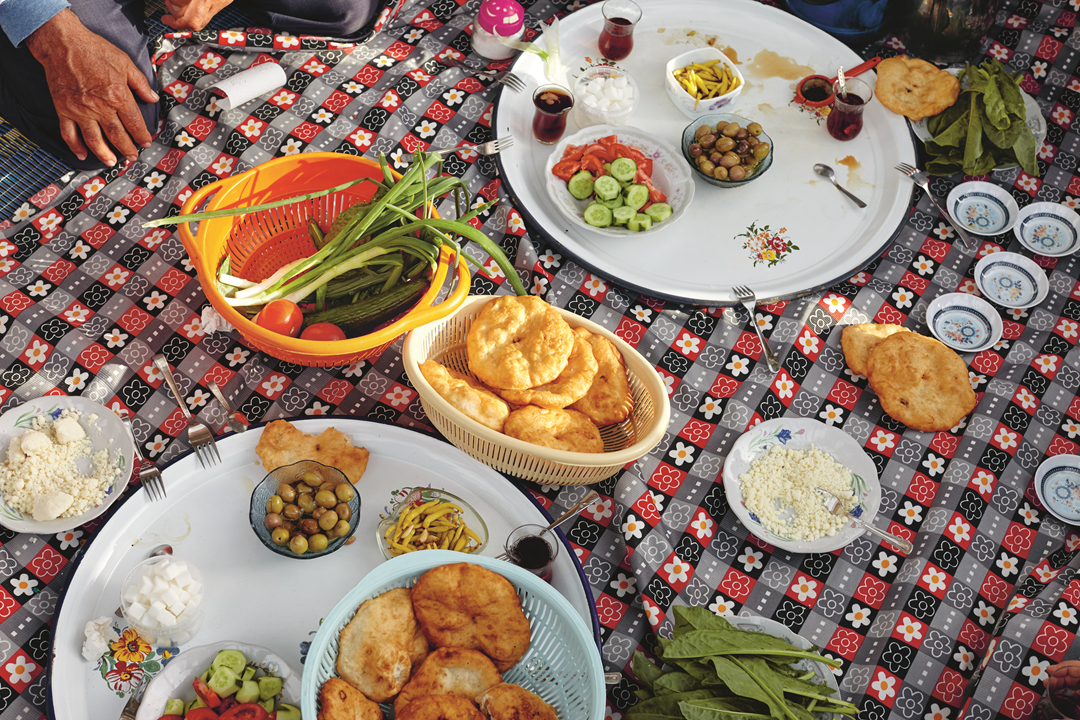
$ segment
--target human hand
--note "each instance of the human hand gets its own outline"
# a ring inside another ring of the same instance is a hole
[[[165,0],[165,5],[168,13],[162,17],[162,22],[173,29],[197,31],[203,29],[218,12],[229,5],[233,0]]]
[[[134,160],[139,155],[136,146],[149,147],[152,137],[146,126],[134,95],[147,102],[156,102],[158,97],[141,71],[125,53],[108,41],[87,29],[70,10],[63,10],[43,25],[26,40],[27,47],[44,68],[50,93],[59,119],[61,137],[74,154],[83,161],[91,151],[108,166],[116,165],[117,159],[106,139],[127,159]]]
[[[1051,665],[1046,669],[1047,677],[1046,684],[1050,693],[1059,693],[1080,688],[1080,661],[1070,660],[1055,665]]]

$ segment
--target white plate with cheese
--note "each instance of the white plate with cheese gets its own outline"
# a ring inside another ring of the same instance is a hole
[[[753,463],[777,447],[788,450],[803,451],[813,447],[829,456],[850,473],[850,486],[854,504],[850,511],[859,518],[872,523],[880,504],[881,492],[875,465],[855,440],[841,430],[815,420],[796,418],[782,418],[763,422],[745,432],[735,443],[725,462],[723,476],[728,503],[739,519],[754,535],[779,548],[798,553],[829,552],[845,546],[866,531],[850,521],[843,523],[835,533],[811,539],[792,537],[798,533],[771,530],[747,507],[740,478],[749,472]],[[798,523],[795,511],[776,500],[773,505],[781,521]],[[817,492],[811,488],[809,502],[823,506]],[[815,487],[819,483],[812,481],[807,484]]]

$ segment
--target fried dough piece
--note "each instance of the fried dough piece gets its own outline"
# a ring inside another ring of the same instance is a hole
[[[503,399],[472,378],[429,359],[419,366],[421,373],[436,392],[462,413],[491,429],[500,432],[510,411],[509,407]]]
[[[418,698],[404,707],[399,711],[395,711],[395,720],[485,720],[485,718],[471,701],[456,695],[431,695]]]
[[[349,437],[332,427],[326,429],[319,436],[313,436],[299,430],[286,420],[275,420],[265,427],[255,451],[268,472],[277,468],[304,460],[310,460],[341,470],[353,484],[358,482],[366,469],[369,453],[365,448],[353,446]]]
[[[539,298],[531,296],[502,296],[489,301],[474,320],[467,335],[466,346],[470,370],[482,381],[493,388],[523,390],[554,381],[565,368],[574,344],[574,335],[570,327],[556,310]]]
[[[868,368],[870,385],[878,395],[883,409],[892,417],[912,429],[925,432],[946,430],[954,426],[975,408],[977,398],[970,385],[967,366],[959,355],[937,340],[913,332],[895,334],[880,342],[870,355]]]
[[[516,684],[504,683],[491,688],[476,699],[481,711],[491,720],[559,720],[554,708],[532,692]]]
[[[598,426],[606,426],[621,422],[628,417],[633,408],[633,400],[631,395],[624,362],[622,356],[613,343],[601,335],[593,334],[582,328],[577,328],[574,333],[587,333],[589,342],[598,366],[597,372],[585,396],[568,407],[586,415]]]
[[[960,90],[959,80],[951,74],[923,60],[901,55],[881,61],[876,69],[877,75],[876,92],[881,103],[890,110],[915,121],[937,114],[952,106],[957,100]]]
[[[338,675],[375,702],[383,702],[397,694],[409,679],[417,649],[416,635],[418,624],[412,607],[411,591],[406,588],[397,588],[362,603],[351,621],[340,633],[339,650],[336,668]]]
[[[506,672],[524,656],[530,645],[531,627],[521,608],[520,599],[511,583],[500,575],[477,565],[458,563],[433,568],[419,578],[412,591],[413,609],[427,639],[436,648],[453,647],[479,650],[490,658],[499,672]]]
[[[502,682],[502,678],[492,661],[484,654],[476,650],[454,647],[442,647],[430,653],[410,680],[401,690],[394,702],[396,714],[400,712],[406,705],[423,696],[453,694],[475,701],[480,694]]]
[[[548,409],[530,405],[511,412],[504,425],[504,434],[540,446],[573,452],[600,453],[604,451],[603,440],[596,425],[585,415],[575,410],[567,409]]]
[[[911,332],[901,325],[868,323],[845,326],[841,338],[841,343],[846,362],[851,370],[858,375],[866,376],[868,360],[873,348],[887,337],[898,332]]]
[[[317,716],[318,720],[383,720],[384,716],[378,704],[370,700],[362,693],[348,683],[336,677],[332,677],[322,684],[319,695],[319,707]]]
[[[592,334],[582,328],[574,329],[575,341],[566,366],[556,379],[549,383],[525,390],[500,390],[499,394],[506,400],[516,405],[522,406],[531,404],[550,409],[564,408],[585,396],[593,382],[598,370],[598,364],[588,339]]]

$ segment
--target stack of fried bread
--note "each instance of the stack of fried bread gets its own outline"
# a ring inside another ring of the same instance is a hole
[[[880,101],[887,109],[916,121],[935,115],[952,106],[956,101],[960,92],[960,82],[955,76],[923,60],[901,55],[884,60],[878,65],[876,91]]]
[[[378,704],[393,701],[395,720],[558,720],[554,709],[535,694],[515,684],[504,683],[501,675],[520,661],[530,646],[531,628],[514,587],[500,575],[476,565],[461,563],[436,567],[420,577],[413,588],[397,588],[362,603],[348,625],[340,633],[336,670],[339,677],[328,678],[320,690],[318,720],[382,720],[384,716]]]
[[[420,371],[435,391],[463,414],[489,428],[524,441],[549,448],[576,452],[601,453],[605,446],[598,428],[623,422],[634,408],[623,358],[612,342],[583,328],[572,329],[559,312],[537,297],[504,296],[489,301],[472,323],[466,339],[469,376],[430,359],[420,365]]]
[[[912,332],[901,326],[870,323],[844,327],[841,342],[846,361],[853,372],[867,377],[870,385],[878,395],[883,409],[890,416],[912,429],[920,431],[942,431],[954,427],[975,408],[977,398],[970,385],[967,366],[959,355],[937,340]]]

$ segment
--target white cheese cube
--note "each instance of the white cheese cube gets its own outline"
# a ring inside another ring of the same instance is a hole
[[[586,94],[584,98],[584,102],[586,106],[592,107],[596,107],[598,103],[597,104],[597,99],[594,95],[590,94]]]
[[[149,628],[156,628],[160,626],[159,622],[147,612],[140,621],[141,624]]]
[[[602,111],[606,111],[610,109],[610,101],[606,98],[599,100],[597,105],[597,109]]]
[[[182,623],[193,617],[195,613],[194,609],[190,605],[176,618],[178,623]]]
[[[142,620],[148,609],[146,605],[136,602],[134,602],[129,605],[127,613],[128,617],[137,622]]]
[[[151,577],[147,575],[144,575],[139,579],[138,586],[139,593],[143,595],[149,595],[153,589],[153,581]]]
[[[187,588],[192,581],[192,577],[188,571],[185,569],[179,572],[173,579],[176,584],[182,588]]]
[[[155,576],[153,579],[153,583],[152,594],[158,596],[165,592],[169,587],[169,583],[163,578],[159,576]]]
[[[185,561],[170,561],[170,563],[178,569],[179,573],[189,572],[188,563]]]
[[[193,610],[198,607],[201,603],[202,597],[201,595],[192,595],[186,603],[185,602],[187,610]]]
[[[81,425],[74,418],[66,417],[62,417],[53,422],[52,426],[55,439],[58,444],[65,444],[81,440],[87,436]]]
[[[163,604],[159,602],[154,602],[150,607],[147,613],[147,617],[148,617],[160,625],[164,623],[166,617],[171,618],[175,621],[175,617],[171,615]]]
[[[179,594],[180,601],[186,605],[189,601],[193,595],[188,591],[182,589]]]
[[[170,585],[161,595],[160,599],[167,607],[180,601],[178,590]]]
[[[162,572],[161,573],[164,578],[168,580],[173,580],[179,576],[181,572],[181,568],[179,568],[177,563],[163,563]]]
[[[185,589],[194,596],[198,596],[201,597],[201,592],[202,586],[199,582],[192,580],[192,582],[183,589]]]
[[[174,603],[168,604],[167,607],[168,611],[174,615],[174,616],[178,616],[186,609],[186,605],[182,601],[178,600]]]
[[[123,600],[129,603],[137,602],[140,594],[136,585],[131,585],[126,591],[123,595]]]
[[[611,84],[606,84],[604,90],[604,95],[607,99],[612,100],[617,100],[621,98],[621,94],[618,88]]]
[[[625,76],[621,75],[613,78],[613,82],[615,87],[621,89],[627,88],[628,84],[627,80]]]
[[[163,627],[171,627],[177,625],[177,620],[175,616],[166,610],[164,614],[160,620],[160,625]]]

